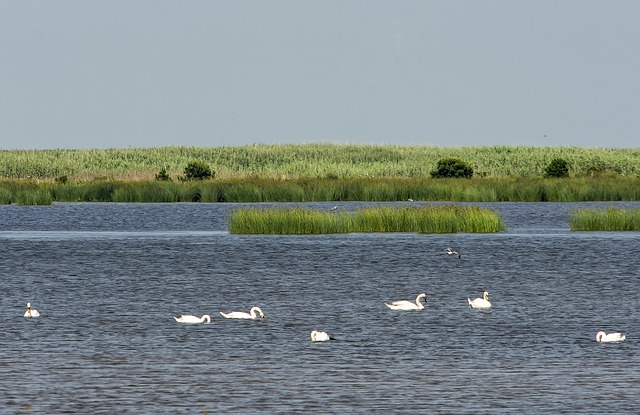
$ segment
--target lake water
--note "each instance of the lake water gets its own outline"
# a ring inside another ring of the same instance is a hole
[[[636,232],[570,232],[569,211],[581,207],[610,205],[595,203],[521,203],[481,204],[497,210],[506,221],[507,231],[497,234],[359,234],[311,236],[265,236],[231,235],[226,232],[226,218],[235,204],[119,204],[61,203],[50,206],[0,206],[0,413],[41,413],[142,414],[177,413],[199,414],[358,413],[594,414],[640,414],[640,235]],[[414,300],[421,291],[427,294],[426,309],[416,312],[390,311],[383,303],[400,299]],[[224,320],[218,311],[245,310],[258,304],[267,315],[263,321]],[[626,332],[626,342],[601,344],[594,341],[598,330]],[[209,325],[180,325],[172,317],[188,313],[213,317]],[[469,309],[466,297],[479,297],[487,289],[494,307],[486,311]],[[313,329],[325,330],[337,340],[311,344],[309,336]],[[42,314],[37,320],[22,317],[28,301]],[[462,259],[443,252],[448,245],[461,248]],[[366,204],[342,202],[339,209],[355,209]],[[332,204],[314,203],[307,206],[327,210]],[[638,202],[618,205],[638,207]]]

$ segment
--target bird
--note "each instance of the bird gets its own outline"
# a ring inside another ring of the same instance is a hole
[[[326,332],[313,330],[315,331],[312,331],[310,336],[312,342],[322,342],[331,340],[335,340],[335,339],[328,335]]]
[[[31,303],[27,303],[27,309],[25,313],[24,312],[24,317],[31,318],[39,317],[40,315],[40,313],[36,310],[31,308]]]
[[[334,211],[338,210],[339,207],[340,206],[337,205],[333,206],[333,207],[328,210],[330,211]]]
[[[192,315],[183,315],[180,317],[174,317],[175,321],[180,323],[189,324],[197,324],[204,323],[209,324],[211,321],[211,317],[206,314],[201,317],[200,318],[196,316]]]
[[[603,331],[599,331],[596,335],[596,341],[599,342],[617,342],[624,341],[625,339],[625,335],[618,332],[610,333],[608,334]]]
[[[468,303],[471,308],[480,309],[487,309],[491,307],[491,303],[489,301],[489,297],[488,292],[484,291],[483,296],[482,298],[477,298],[473,300],[472,301],[469,297],[468,299]]]
[[[461,253],[457,250],[454,249],[450,247],[449,247],[444,250],[450,255],[457,255],[459,259],[460,257],[461,259]]]
[[[424,309],[424,305],[420,301],[423,297],[426,303],[426,294],[421,292],[416,298],[415,303],[407,300],[401,300],[395,301],[390,304],[386,303],[384,304],[389,308],[395,310],[419,310]]]
[[[251,308],[250,313],[243,312],[239,311],[235,311],[227,313],[220,312],[220,314],[226,318],[233,319],[250,319],[265,318],[263,311],[259,307],[255,306]]]

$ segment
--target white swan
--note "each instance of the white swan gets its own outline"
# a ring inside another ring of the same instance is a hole
[[[250,313],[243,312],[239,311],[235,311],[227,313],[220,312],[220,314],[226,318],[233,319],[250,319],[265,318],[263,311],[259,307],[255,306],[251,308]]]
[[[211,320],[210,316],[205,314],[200,319],[196,316],[192,315],[183,315],[180,317],[174,317],[175,321],[180,323],[191,324],[197,324],[204,323],[208,324],[212,321]]]
[[[468,299],[468,303],[471,308],[480,309],[486,309],[491,308],[491,304],[489,301],[489,297],[488,292],[485,291],[482,298],[477,298],[473,300],[472,301],[469,297]]]
[[[332,340],[334,339],[325,332],[321,331],[315,331],[315,330],[311,332],[311,341],[314,342],[322,342]]]
[[[31,303],[27,303],[27,309],[25,313],[24,312],[24,317],[31,318],[39,317],[40,315],[40,313],[36,310],[31,308]]]
[[[608,334],[603,331],[599,331],[596,335],[596,341],[599,342],[617,342],[624,341],[625,339],[625,335],[618,332],[610,333]]]
[[[395,310],[419,310],[424,309],[424,305],[420,302],[421,298],[424,298],[426,303],[426,294],[421,292],[416,298],[415,303],[407,300],[403,300],[395,301],[390,304],[386,303],[384,304],[389,308]]]

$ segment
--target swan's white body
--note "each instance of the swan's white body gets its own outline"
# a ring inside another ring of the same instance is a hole
[[[212,321],[209,315],[204,315],[200,318],[196,316],[192,315],[183,315],[180,317],[174,317],[175,321],[180,323],[189,324],[197,324],[204,323],[208,324]]]
[[[24,314],[24,317],[31,318],[39,317],[40,315],[40,313],[36,310],[31,308],[31,304],[29,303],[27,303],[27,310]]]
[[[423,297],[426,303],[426,294],[421,292],[416,298],[415,303],[407,300],[403,300],[395,301],[390,304],[386,303],[384,304],[389,308],[395,310],[419,310],[424,309],[424,305],[420,301]]]
[[[489,297],[488,292],[485,291],[482,298],[477,298],[473,300],[472,301],[469,297],[468,299],[468,303],[471,308],[480,309],[486,309],[491,308],[491,304],[488,299]]]
[[[314,342],[322,342],[332,340],[332,338],[325,332],[319,331],[315,331],[315,330],[311,332],[311,341]]]
[[[220,312],[220,314],[226,318],[233,319],[252,319],[265,318],[263,311],[259,307],[255,306],[251,308],[250,313],[243,312],[239,311],[235,311],[227,313]]]
[[[599,331],[596,335],[596,341],[599,342],[617,342],[624,341],[625,339],[625,335],[618,332],[612,333],[608,333],[608,334],[603,331]]]

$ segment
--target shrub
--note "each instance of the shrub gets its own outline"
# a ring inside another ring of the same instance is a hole
[[[213,178],[215,177],[215,172],[213,172],[207,164],[199,161],[193,161],[195,162],[190,162],[184,170],[184,176],[180,179],[185,180],[201,180]]]
[[[445,158],[438,161],[436,169],[430,172],[431,176],[434,178],[471,178],[473,174],[473,170],[471,166],[462,159],[453,157]]]
[[[544,177],[549,178],[562,178],[569,177],[569,169],[567,161],[563,159],[559,158],[554,158],[547,166],[544,173]]]
[[[155,179],[159,181],[171,181],[171,180],[170,176],[167,173],[166,168],[162,168],[155,176]]]

